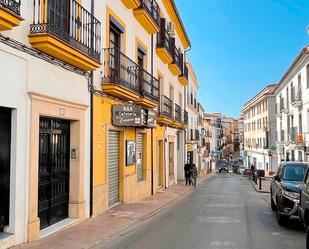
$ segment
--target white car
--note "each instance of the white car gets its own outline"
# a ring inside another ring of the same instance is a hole
[[[245,169],[244,165],[240,165],[239,168],[239,174],[244,174],[245,170]]]

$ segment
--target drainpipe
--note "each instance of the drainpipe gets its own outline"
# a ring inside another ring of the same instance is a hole
[[[154,145],[153,136],[154,136],[153,127],[151,130],[151,146],[152,150],[151,155],[151,195],[154,195],[154,162],[153,163],[154,159],[153,154],[154,149]],[[151,38],[151,74],[153,77],[154,69],[153,65],[154,61],[154,49],[153,40],[154,36],[152,33]]]
[[[93,73],[91,70],[90,77],[91,77],[90,80],[90,208],[90,214],[89,212],[90,218],[91,218],[93,214],[93,116],[94,118],[93,109],[93,83],[94,85],[93,77]],[[91,14],[93,17],[94,13],[94,0],[91,0]],[[91,36],[91,48],[93,48],[93,36]],[[91,34],[93,34],[93,25],[91,25]]]

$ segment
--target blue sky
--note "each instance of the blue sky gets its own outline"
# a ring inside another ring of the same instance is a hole
[[[278,82],[281,77],[303,47],[309,43],[309,36],[305,29],[309,24],[309,0],[175,0],[192,43],[192,49],[188,54],[198,76],[200,87],[199,98],[207,112],[220,112],[234,117],[238,117],[243,104],[268,84]]]

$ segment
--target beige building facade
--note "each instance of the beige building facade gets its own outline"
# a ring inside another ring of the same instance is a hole
[[[244,105],[243,111],[244,133],[244,163],[247,168],[253,165],[260,170],[264,170],[266,174],[272,172],[276,169],[277,161],[273,155],[271,150],[275,150],[276,129],[275,120],[274,90],[277,85],[269,85],[261,91]]]

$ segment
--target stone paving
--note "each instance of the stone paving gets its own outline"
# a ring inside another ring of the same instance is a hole
[[[162,191],[155,195],[138,202],[130,204],[122,204],[112,209],[97,217],[85,221],[78,224],[62,230],[40,240],[23,244],[13,247],[15,249],[85,249],[90,248],[116,234],[120,234],[126,230],[131,225],[135,223],[149,218],[162,210],[165,206],[178,199],[183,198],[189,194],[192,193],[193,189],[185,186],[184,182],[180,182],[180,183],[173,185],[167,189]],[[199,184],[213,176],[213,172],[205,176],[199,177]]]

